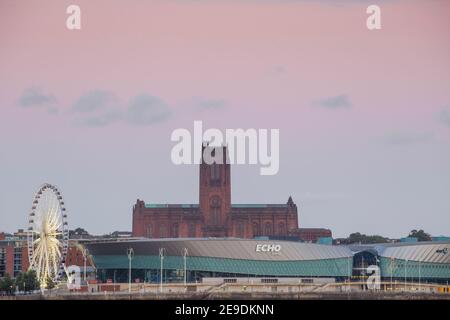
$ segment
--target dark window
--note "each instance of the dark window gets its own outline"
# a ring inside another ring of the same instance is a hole
[[[252,230],[253,228],[253,236],[255,237],[260,235],[259,224],[257,223],[253,223]]]
[[[267,222],[265,225],[265,229],[264,227],[265,232],[265,236],[273,235],[272,234],[272,227],[271,223]]]
[[[6,250],[4,248],[0,248],[0,278],[4,277],[6,272],[5,273],[6,267],[6,257],[5,259],[6,254]]]
[[[286,235],[286,231],[285,224],[282,222],[281,221],[278,225],[278,231],[279,235]]]
[[[179,227],[178,223],[176,223],[172,225],[171,233],[171,237],[176,238],[180,237],[179,236]]]
[[[213,197],[211,200],[211,220],[213,225],[218,225],[220,224],[221,206],[221,202],[219,197]]]
[[[196,235],[196,227],[194,223],[190,223],[192,224],[189,224],[188,237],[195,237]]]
[[[219,180],[220,178],[220,168],[218,164],[217,163],[213,163],[211,166],[211,178],[214,180]]]
[[[160,238],[166,238],[167,236],[167,229],[166,225],[161,225],[159,229],[159,234]]]
[[[221,224],[220,223],[220,208],[216,207],[213,207],[212,209],[211,207],[212,224],[217,225]]]
[[[152,238],[153,236],[153,228],[152,224],[148,224],[147,229],[147,236],[148,238]]]
[[[245,227],[244,222],[238,222],[237,227],[237,237],[243,238],[244,236]]]
[[[14,264],[13,268],[14,276],[15,278],[22,270],[22,248],[20,247],[15,247],[14,250]]]
[[[216,163],[214,163],[210,165],[211,171],[211,176],[210,183],[212,186],[216,186],[220,185],[221,175],[220,165]]]

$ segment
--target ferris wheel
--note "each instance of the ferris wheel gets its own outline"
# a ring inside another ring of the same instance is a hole
[[[64,272],[65,259],[68,251],[69,234],[66,209],[64,203],[62,195],[56,186],[49,184],[43,184],[34,195],[31,211],[29,215],[28,241],[28,254],[31,269],[36,271],[38,279],[42,288],[47,287],[48,281],[56,281]]]

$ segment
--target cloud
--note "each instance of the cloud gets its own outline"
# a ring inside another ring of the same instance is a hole
[[[449,127],[450,127],[450,107],[444,107],[437,115],[437,119],[443,124]]]
[[[335,96],[326,98],[319,100],[317,100],[313,102],[313,106],[321,107],[331,109],[333,109],[348,108],[352,106],[352,104],[347,94],[342,94]]]
[[[113,93],[107,91],[95,90],[82,95],[71,108],[76,124],[92,127],[101,127],[116,123],[126,123],[130,125],[142,126],[151,125],[167,120],[171,116],[171,111],[164,101],[158,98],[145,93],[138,95],[131,99],[128,104],[124,104],[119,101]]]
[[[25,90],[18,100],[18,105],[24,108],[47,108],[48,113],[55,114],[59,112],[55,105],[57,100],[54,95],[49,94],[45,94],[40,88],[32,87],[34,88],[29,88]]]
[[[269,70],[269,75],[274,76],[278,76],[286,73],[286,68],[280,65],[276,65],[278,66],[272,66]]]
[[[227,107],[227,103],[228,102],[223,99],[214,99],[198,97],[193,97],[192,99],[192,103],[196,109],[196,110],[201,111],[216,110],[223,109]]]
[[[138,95],[130,99],[129,103],[122,103],[112,92],[101,90],[92,90],[80,96],[72,105],[68,113],[74,124],[91,127],[101,127],[120,122],[131,125],[142,126],[151,125],[165,121],[171,116],[172,112],[166,103],[157,97],[144,93]],[[56,98],[50,94],[45,94],[40,88],[27,88],[18,99],[17,104],[23,108],[40,107],[46,107],[49,114],[58,114],[59,110],[56,106]],[[221,107],[223,103],[219,100],[200,100],[199,103],[203,108],[216,108]]]
[[[89,113],[97,111],[97,110],[114,108],[118,107],[118,101],[116,97],[111,92],[99,90],[93,90],[83,95],[74,103],[72,107],[72,111],[76,112],[85,113]]]
[[[121,111],[120,102],[114,94],[108,91],[98,90],[93,90],[86,93],[79,97],[71,107],[72,115],[75,119],[74,122],[80,125],[92,127],[100,127],[108,125],[118,121],[121,119]]]
[[[420,133],[390,132],[383,136],[381,140],[386,144],[391,145],[397,146],[410,145],[426,143],[434,140],[434,136],[432,133],[424,132]]]
[[[129,104],[125,118],[128,123],[134,125],[149,125],[165,121],[170,117],[171,113],[170,109],[163,101],[156,97],[146,94],[140,94],[132,99]]]

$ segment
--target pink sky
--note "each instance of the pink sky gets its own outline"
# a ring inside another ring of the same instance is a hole
[[[377,1],[341,1],[339,5],[324,1],[226,1],[222,0],[202,1],[42,1],[0,0],[0,161],[6,186],[0,187],[0,226],[11,231],[23,225],[32,192],[45,180],[57,184],[72,197],[73,224],[100,232],[130,228],[131,206],[138,196],[149,202],[197,202],[197,168],[174,168],[169,160],[170,132],[177,127],[191,128],[195,119],[220,128],[280,128],[282,151],[280,174],[271,178],[260,177],[256,168],[237,168],[234,172],[233,199],[237,202],[285,202],[291,193],[300,206],[300,224],[330,227],[339,236],[354,231],[402,236],[412,228],[423,227],[433,233],[446,233],[450,228],[450,126],[441,115],[450,114],[450,42],[448,38],[450,1],[378,1],[382,10],[382,31],[368,31],[365,25],[367,6]],[[94,90],[103,90],[115,96],[119,110],[125,110],[130,100],[143,93],[157,97],[169,107],[170,115],[164,122],[138,127],[119,120],[101,127],[80,126],[83,117],[72,110],[77,99]],[[20,107],[17,102],[29,87],[55,98],[51,107],[57,114],[49,113],[47,107]],[[68,31],[65,26],[65,8],[74,2],[82,9],[82,31]],[[342,94],[352,106],[334,109],[316,105]],[[198,101],[221,101],[223,106],[199,111]],[[176,186],[157,183],[162,179],[176,182]],[[386,227],[384,221],[393,217],[396,222]],[[378,223],[371,221],[373,214],[381,215]]]

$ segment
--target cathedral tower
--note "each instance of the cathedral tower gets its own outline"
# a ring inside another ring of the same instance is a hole
[[[229,232],[231,205],[231,182],[230,165],[228,159],[227,147],[218,147],[202,146],[202,163],[200,164],[199,199],[200,211],[204,220],[202,231],[203,236],[208,237],[226,237]],[[220,159],[222,160],[212,163],[205,158],[205,154],[211,155],[215,159]]]

